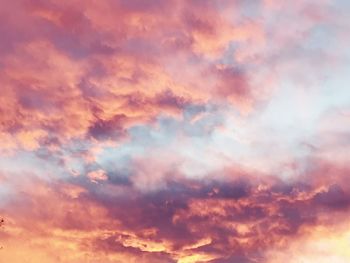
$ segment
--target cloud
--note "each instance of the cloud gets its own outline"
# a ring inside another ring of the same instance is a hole
[[[300,261],[317,262],[323,260],[345,262],[350,256],[341,250],[345,243],[350,200],[349,173],[349,103],[347,74],[350,55],[345,46],[349,37],[346,3],[323,0],[313,3],[303,0],[283,3],[275,0],[251,1],[212,1],[204,0],[172,1],[108,0],[40,1],[20,0],[9,3],[0,0],[0,57],[0,215],[5,218],[5,226],[0,232],[1,245],[0,257],[7,262],[92,262],[199,263]],[[332,242],[323,258],[316,257],[323,249],[328,236]]]
[[[103,181],[108,179],[107,175],[106,175],[105,171],[100,169],[101,170],[92,171],[87,174],[87,176],[92,182],[97,183],[99,181]]]
[[[119,135],[113,135],[107,131],[103,134],[97,131],[101,125],[107,129],[120,115],[125,119],[118,126],[122,132],[135,122],[146,123],[155,118],[160,112],[181,113],[186,106],[196,103],[229,96],[231,102],[238,105],[236,101],[252,101],[245,73],[232,70],[221,70],[203,73],[202,67],[215,67],[215,63],[207,55],[221,57],[231,42],[241,42],[257,35],[244,25],[235,24],[225,16],[220,14],[222,6],[214,4],[193,2],[173,2],[161,3],[156,1],[145,5],[139,2],[109,1],[98,2],[89,1],[82,3],[78,1],[68,4],[55,1],[45,2],[18,1],[7,9],[15,9],[21,19],[14,20],[5,15],[2,22],[8,29],[4,30],[4,56],[1,64],[4,69],[0,77],[2,82],[1,129],[6,135],[18,132],[38,133],[38,129],[50,134],[36,139],[28,149],[35,150],[39,148],[45,138],[54,137],[63,142],[76,138],[81,138],[90,133],[96,139],[112,138],[117,140]],[[178,80],[167,66],[172,63],[182,63],[183,58],[186,64],[181,71],[182,78]],[[187,43],[180,52],[179,58],[170,54],[178,49],[165,43]],[[202,86],[218,77],[223,79],[218,89]],[[190,79],[191,75],[200,75],[205,78],[194,86],[195,79]],[[21,144],[13,142],[11,148],[21,148]],[[192,65],[191,60],[198,55],[198,61]],[[195,8],[201,9],[201,13],[193,14]],[[188,77],[184,71],[186,67],[190,72]],[[202,85],[201,91],[196,85]],[[118,23],[114,22],[118,15]],[[213,17],[221,17],[219,21]],[[226,3],[231,8],[235,8]]]
[[[240,259],[244,262],[270,262],[266,256],[267,251],[287,249],[288,240],[295,240],[315,228],[332,226],[336,220],[345,221],[341,219],[348,214],[349,192],[336,185],[308,185],[301,181],[286,183],[275,177],[257,179],[252,175],[234,179],[234,174],[228,174],[226,178],[215,180],[209,178],[198,180],[186,180],[182,177],[171,179],[162,179],[164,186],[149,192],[140,191],[137,186],[120,184],[110,184],[103,170],[91,171],[87,176],[94,182],[103,181],[103,184],[86,184],[79,180],[46,182],[41,179],[27,175],[25,180],[13,181],[9,174],[4,181],[22,194],[13,196],[2,206],[6,220],[4,242],[9,244],[10,250],[13,244],[22,247],[16,233],[20,232],[22,237],[37,240],[31,246],[34,253],[53,253],[55,247],[46,244],[46,237],[50,237],[52,244],[58,244],[63,249],[68,245],[76,250],[71,257],[62,256],[61,260],[75,262],[83,259],[83,254],[86,260],[111,260],[117,258],[122,261],[127,258],[149,262],[223,262]],[[66,237],[69,241],[66,245],[61,243]],[[328,174],[327,177],[332,178],[332,174]]]

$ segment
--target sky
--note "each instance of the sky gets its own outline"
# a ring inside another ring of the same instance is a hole
[[[12,0],[0,0],[0,217],[5,220],[0,229],[0,262],[23,263],[279,263],[350,263],[350,94],[350,40],[349,1],[345,0],[165,0]]]

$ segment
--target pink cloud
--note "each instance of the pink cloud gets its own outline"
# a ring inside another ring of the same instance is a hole
[[[0,196],[0,213],[5,219],[4,228],[0,230],[0,258],[7,262],[111,262],[180,263],[271,262],[288,260],[283,254],[294,253],[291,261],[316,260],[314,242],[323,246],[327,236],[334,238],[328,253],[337,253],[335,260],[349,259],[349,255],[339,251],[346,237],[336,238],[329,230],[335,228],[339,233],[346,224],[350,209],[349,164],[349,109],[341,95],[346,93],[339,83],[335,84],[331,96],[326,86],[333,75],[347,83],[340,70],[346,71],[349,56],[342,43],[348,38],[346,21],[340,7],[328,0],[312,3],[302,0],[282,3],[274,0],[254,1],[171,1],[109,0],[39,1],[21,0],[9,2],[0,0],[0,152]],[[287,92],[277,97],[275,91],[283,93],[287,88],[309,95],[297,96],[295,109],[281,104],[292,99]],[[320,92],[320,99],[312,97]]]

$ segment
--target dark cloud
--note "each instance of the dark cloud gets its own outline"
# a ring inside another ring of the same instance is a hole
[[[332,209],[346,209],[350,204],[350,198],[349,194],[344,191],[341,186],[337,185],[338,184],[334,184],[330,186],[329,186],[327,190],[317,193],[312,200],[314,204],[318,205],[325,206]]]
[[[99,140],[102,139],[108,139],[119,138],[125,135],[125,131],[123,127],[123,122],[125,121],[126,117],[125,115],[117,115],[112,118],[113,119],[107,120],[103,120],[99,119],[94,122],[89,128],[89,129],[88,133],[94,138]]]

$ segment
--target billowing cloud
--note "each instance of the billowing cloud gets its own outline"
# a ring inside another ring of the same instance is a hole
[[[247,174],[243,177],[228,173],[225,179],[217,180],[208,178],[199,180],[163,179],[164,187],[160,190],[148,192],[140,191],[136,186],[114,183],[105,183],[107,179],[102,170],[87,173],[91,184],[84,184],[80,181],[65,182],[53,181],[46,182],[37,177],[12,174],[22,180],[13,183],[10,175],[2,180],[14,191],[4,207],[4,215],[7,219],[2,238],[9,250],[4,252],[6,258],[19,262],[21,257],[12,251],[13,247],[23,242],[24,249],[47,256],[54,262],[56,256],[62,261],[78,262],[82,260],[92,261],[139,260],[146,262],[228,262],[239,259],[245,262],[269,262],[270,253],[275,250],[278,255],[288,248],[289,242],[296,242],[315,228],[324,228],[346,224],[350,206],[350,190],[338,184],[313,185],[302,180],[291,182],[284,182],[274,177],[262,178]],[[55,249],[67,249],[72,252],[59,256],[55,254]],[[328,178],[332,178],[333,174],[321,174]],[[340,176],[346,178],[346,171]],[[21,191],[20,197],[15,193]]]
[[[314,3],[304,0],[285,2],[272,0],[250,1],[214,1],[200,0],[180,1],[100,0],[46,1],[18,0],[10,2],[0,0],[0,215],[6,222],[0,230],[0,258],[7,262],[140,262],[149,263],[302,262],[349,262],[350,256],[346,253],[350,207],[349,167],[350,144],[348,73],[350,54],[346,44],[349,40],[348,4],[344,1],[322,0]]]

